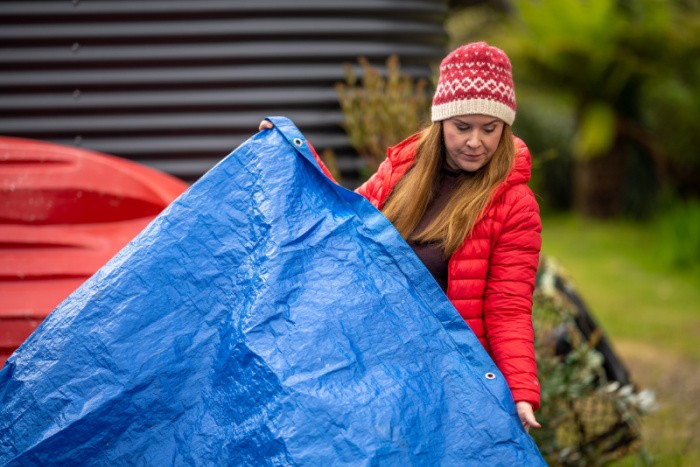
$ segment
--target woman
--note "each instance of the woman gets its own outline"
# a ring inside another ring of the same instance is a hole
[[[519,417],[525,428],[540,427],[534,415],[539,405],[540,396],[534,352],[534,335],[531,318],[532,298],[541,242],[541,224],[538,205],[532,192],[526,184],[530,180],[531,161],[529,152],[523,142],[512,135],[511,126],[515,118],[516,108],[510,61],[504,52],[483,42],[477,42],[460,47],[447,55],[441,64],[439,81],[432,103],[432,125],[388,150],[387,158],[372,177],[356,190],[384,213],[414,250],[484,346],[506,378],[514,398]],[[271,123],[261,122],[260,129],[271,128]]]

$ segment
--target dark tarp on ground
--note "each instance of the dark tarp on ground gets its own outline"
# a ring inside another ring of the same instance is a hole
[[[319,169],[294,124],[277,117],[275,129],[259,133],[243,144],[172,204],[110,262],[63,302],[10,358],[0,373],[0,465],[77,465],[162,464],[215,465],[325,464],[380,465],[434,464],[535,465],[544,463],[535,444],[520,426],[511,397],[503,377],[422,264],[388,221],[363,198],[329,181]]]

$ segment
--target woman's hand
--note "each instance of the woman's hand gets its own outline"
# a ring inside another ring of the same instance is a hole
[[[537,421],[534,415],[534,412],[531,404],[525,401],[521,401],[516,403],[516,407],[519,418],[522,423],[524,428],[528,432],[531,427],[537,428],[541,428],[541,425]]]
[[[271,122],[267,120],[264,120],[260,122],[259,127],[259,131],[261,131],[267,129],[272,129],[274,126]]]

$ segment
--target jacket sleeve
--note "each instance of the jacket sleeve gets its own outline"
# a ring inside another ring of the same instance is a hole
[[[372,176],[355,190],[359,194],[363,196],[371,202],[376,208],[381,209],[392,190],[401,177],[406,173],[413,164],[415,155],[415,149],[420,137],[421,133],[415,133],[400,143],[387,149],[387,156]]]
[[[506,210],[498,217],[504,221],[492,252],[487,278],[484,309],[484,322],[487,336],[494,360],[506,379],[516,402],[527,401],[537,410],[540,404],[540,393],[534,349],[534,332],[532,322],[532,300],[541,244],[541,220],[538,206],[533,194],[526,185],[520,185],[505,195],[506,199],[501,208]]]
[[[386,198],[385,190],[387,190],[393,169],[393,165],[391,160],[388,156],[379,166],[376,172],[366,181],[358,187],[355,191],[370,201],[373,205],[379,209],[381,209]]]

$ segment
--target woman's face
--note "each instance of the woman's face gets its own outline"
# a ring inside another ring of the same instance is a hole
[[[491,159],[499,144],[505,123],[496,117],[481,115],[463,115],[450,118],[443,121],[443,135],[446,152],[446,165],[452,170],[460,170],[468,172],[474,172],[485,166]]]

